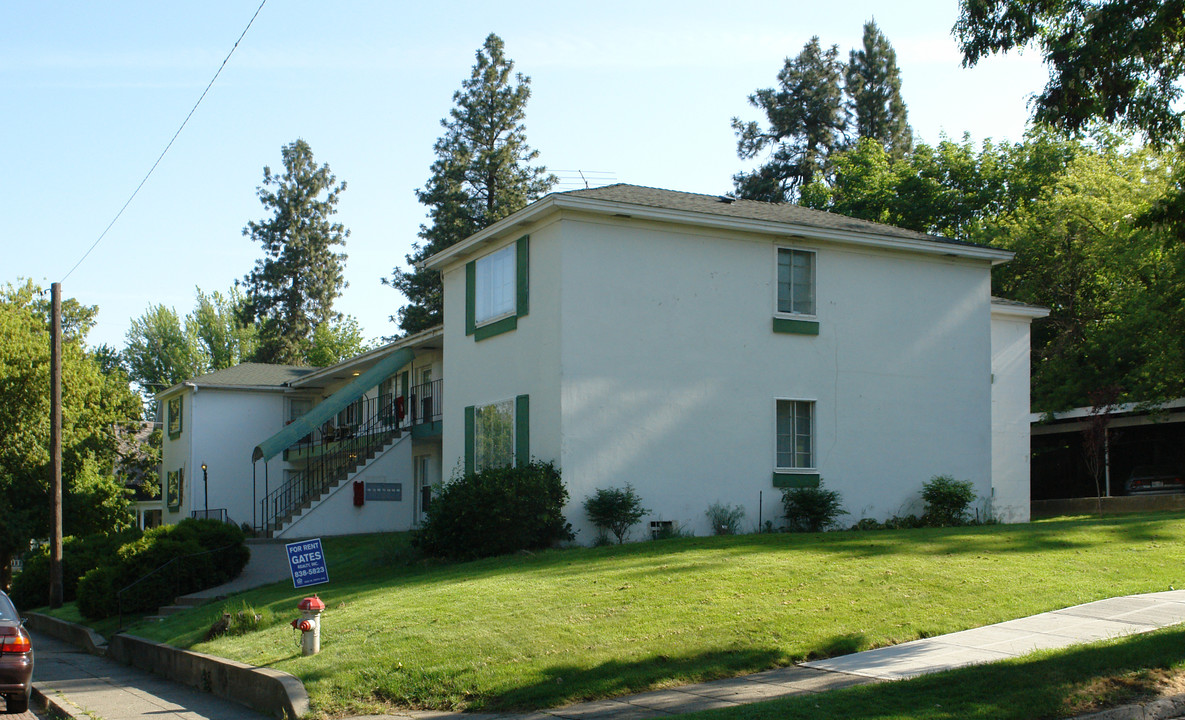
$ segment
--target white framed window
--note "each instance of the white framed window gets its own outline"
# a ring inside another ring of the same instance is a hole
[[[778,247],[777,252],[777,288],[776,313],[784,315],[801,315],[813,317],[816,313],[815,292],[815,251]]]
[[[815,468],[814,444],[815,418],[815,402],[807,400],[780,399],[776,400],[776,449],[775,470],[811,470]]]
[[[288,409],[288,415],[286,420],[289,424],[310,411],[316,402],[314,398],[300,397],[287,397]]]
[[[515,465],[515,400],[508,400],[474,407],[474,469],[479,472],[486,468],[511,466]]]
[[[415,457],[413,461],[413,471],[415,491],[416,517],[420,520],[424,519],[431,503],[432,491],[432,483],[429,472],[430,472],[431,455],[421,455]]]
[[[474,323],[481,324],[512,314],[516,312],[516,247],[512,244],[477,260],[475,264],[475,296]]]

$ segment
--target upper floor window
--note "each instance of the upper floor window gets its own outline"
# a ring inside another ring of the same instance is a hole
[[[529,237],[523,236],[513,243],[467,263],[465,267],[465,305],[466,335],[471,335],[477,341],[515,330],[518,319],[527,315],[529,311]]]
[[[167,429],[170,439],[176,439],[181,435],[182,429],[182,419],[183,397],[179,395],[168,400],[167,407]]]
[[[815,255],[814,251],[780,248],[777,251],[777,312],[783,314],[807,315],[811,316],[815,315]]]
[[[475,322],[479,324],[516,312],[516,288],[515,245],[510,245],[476,261],[475,294]]]

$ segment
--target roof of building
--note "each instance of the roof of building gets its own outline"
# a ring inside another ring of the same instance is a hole
[[[254,387],[259,388],[282,387],[291,382],[322,368],[316,367],[296,366],[259,363],[243,363],[232,367],[211,372],[191,379],[162,391],[159,395],[171,394],[187,384],[199,387]]]
[[[991,305],[994,313],[999,312],[1010,315],[1027,317],[1035,319],[1047,317],[1050,313],[1049,308],[1008,299],[993,295],[991,298]]]
[[[994,264],[1006,261],[1014,255],[1009,251],[785,203],[775,203],[736,199],[731,197],[683,192],[625,184],[550,194],[485,229],[423,261],[421,267],[443,269],[446,264],[481,251],[482,247],[553,211],[585,212],[670,222],[693,223],[709,227],[733,229],[779,236],[809,236],[825,240],[988,260]]]
[[[747,219],[792,223],[820,228],[877,234],[887,236],[975,247],[983,247],[976,244],[809,208],[789,203],[777,203],[738,199],[730,197],[676,191],[626,184],[617,184],[609,186],[557,193],[561,195],[606,200],[626,204]]]

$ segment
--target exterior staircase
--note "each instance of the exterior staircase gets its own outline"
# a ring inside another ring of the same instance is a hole
[[[330,461],[311,464],[306,470],[263,500],[265,522],[260,535],[265,538],[273,538],[363,468],[372,460],[382,454],[405,435],[399,428],[389,428],[373,433],[368,433],[357,442],[352,439]]]

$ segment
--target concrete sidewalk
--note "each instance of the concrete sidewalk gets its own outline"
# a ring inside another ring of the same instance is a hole
[[[99,656],[92,655],[74,646],[41,633],[33,632],[33,640],[36,656],[34,686],[51,702],[74,718],[101,718],[105,720],[142,720],[146,718],[188,720],[261,720],[266,717],[246,707]]]
[[[1185,590],[1113,598],[974,629],[824,660],[804,663],[804,667],[847,673],[873,679],[893,680],[909,678],[969,665],[1019,657],[1037,650],[1062,648],[1104,639],[1142,633],[1185,621]]]

